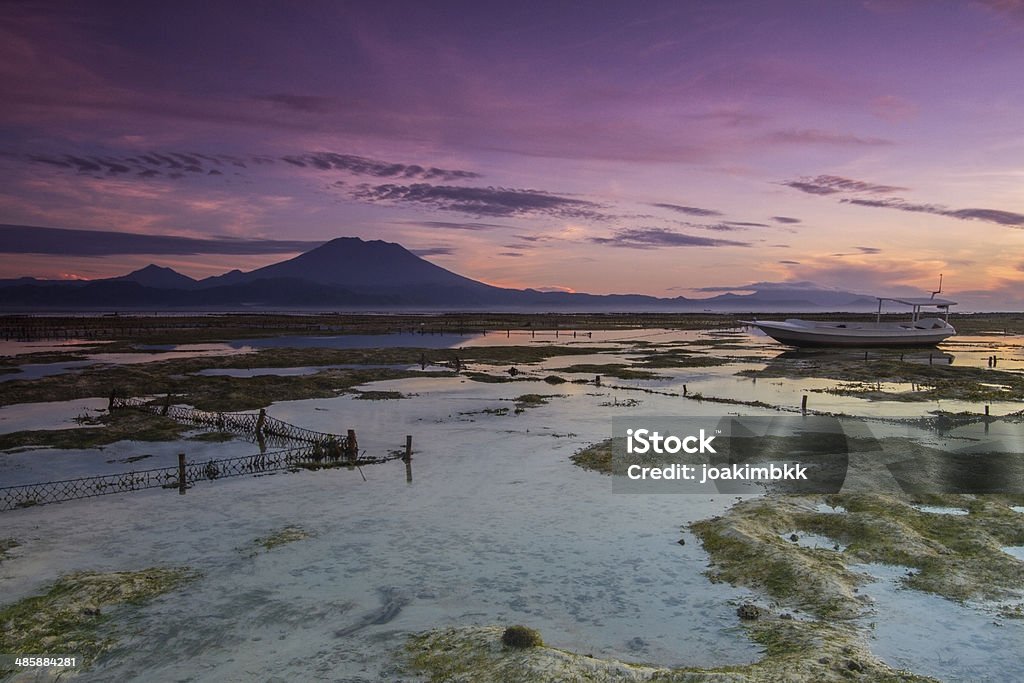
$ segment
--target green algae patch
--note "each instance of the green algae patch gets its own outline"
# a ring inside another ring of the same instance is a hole
[[[409,397],[398,391],[368,390],[349,390],[354,393],[357,400],[385,400],[404,399]]]
[[[722,516],[692,524],[690,529],[700,538],[711,558],[710,578],[765,591],[774,598],[802,608],[821,617],[853,617],[861,610],[854,591],[864,578],[846,568],[849,564],[878,563],[906,566],[915,569],[902,579],[906,586],[958,601],[972,599],[995,600],[1018,596],[1024,587],[1024,564],[1000,550],[1005,546],[1024,545],[1024,529],[1018,514],[1003,502],[972,496],[948,495],[930,497],[930,503],[968,509],[967,515],[939,514],[920,510],[903,500],[890,496],[862,494],[839,494],[826,497],[828,505],[844,507],[845,513],[817,512],[813,506],[820,498],[789,496],[773,496],[740,502]],[[784,536],[799,531],[821,534],[845,546],[843,552],[822,548],[805,548],[785,540]]]
[[[550,400],[562,396],[560,395],[544,395],[531,393],[521,395],[511,400],[515,403],[515,412],[518,413],[524,412],[526,409],[538,407],[548,404]]]
[[[543,646],[544,644],[539,632],[526,626],[520,625],[514,625],[505,629],[501,639],[502,644],[509,648],[524,649],[534,647]]]
[[[441,629],[411,636],[406,646],[406,668],[434,683],[474,683],[478,681],[501,681],[505,683],[561,683],[567,681],[589,681],[599,683],[641,682],[678,683],[763,683],[781,681],[800,683],[822,682],[827,683],[854,680],[914,683],[935,683],[932,679],[893,669],[876,659],[843,628],[820,623],[781,618],[757,620],[746,627],[751,637],[765,647],[765,657],[752,664],[703,669],[686,667],[675,668],[659,667],[582,655],[542,645],[519,650],[502,644],[503,628],[494,626]]]
[[[293,525],[289,525],[273,532],[267,536],[255,539],[251,544],[254,549],[272,550],[278,547],[312,537],[313,534],[299,526]]]
[[[612,474],[613,468],[613,460],[612,439],[607,439],[598,443],[592,444],[584,448],[571,456],[572,462],[578,466],[586,469],[599,472],[603,474]]]
[[[908,587],[937,594],[957,602],[972,599],[995,600],[1019,596],[1024,588],[1024,563],[1004,553],[1001,547],[1024,545],[1024,526],[1020,521],[1020,515],[1003,502],[984,496],[952,495],[929,495],[928,504],[968,510],[966,515],[944,514],[921,510],[893,497],[861,494],[829,496],[829,504],[841,505],[848,511],[843,514],[807,514],[797,523],[801,529],[827,535],[848,546],[844,554],[861,562],[877,562],[907,566],[916,569],[902,580]]]
[[[1010,401],[1024,399],[1024,378],[1021,374],[996,369],[951,365],[942,356],[933,364],[905,361],[890,351],[866,359],[850,354],[841,357],[834,354],[793,354],[771,360],[765,368],[741,370],[736,375],[755,378],[778,378],[791,379],[814,378],[829,379],[847,383],[828,390],[834,393],[858,394],[867,398],[908,401],[931,401],[939,399],[951,399],[980,402],[989,401]],[[883,385],[903,385],[912,387],[910,391],[872,390],[872,386],[879,387]]]
[[[142,411],[124,410],[106,414],[93,418],[81,418],[81,422],[89,426],[71,429],[23,431],[0,435],[0,450],[7,450],[34,447],[45,447],[63,449],[93,448],[124,440],[157,442],[179,440],[185,432],[195,428],[183,425],[167,417]]]
[[[0,652],[12,654],[66,653],[81,656],[85,667],[117,643],[116,631],[110,627],[111,615],[108,610],[128,605],[140,605],[157,596],[166,593],[195,578],[197,574],[186,568],[150,568],[141,571],[104,573],[85,572],[66,575],[57,580],[45,594],[29,597],[0,609]],[[0,671],[1,676],[11,671]]]
[[[435,683],[449,682],[474,683],[481,681],[501,681],[505,683],[537,683],[573,681],[615,682],[652,680],[651,676],[660,670],[650,667],[636,666],[612,660],[604,660],[571,653],[540,645],[528,648],[510,648],[501,643],[505,629],[499,627],[471,627],[460,629],[444,629],[414,636],[407,643],[408,668]]]
[[[9,552],[21,544],[14,538],[0,538],[0,565],[7,556]]]
[[[800,528],[799,522],[808,511],[799,501],[779,496],[747,500],[735,505],[725,515],[691,524],[691,531],[700,539],[712,562],[708,575],[713,581],[722,581],[759,590],[785,603],[805,610],[820,617],[854,618],[861,611],[854,590],[864,579],[848,570],[839,553],[831,550],[800,547],[782,537]]]
[[[721,366],[732,361],[726,357],[700,354],[678,350],[672,350],[640,356],[639,360],[643,367],[650,368],[693,368]]]
[[[571,373],[581,373],[605,376],[621,379],[657,379],[661,377],[651,371],[634,369],[625,364],[619,363],[610,363],[608,364],[576,364],[562,368],[558,368],[560,372]]]

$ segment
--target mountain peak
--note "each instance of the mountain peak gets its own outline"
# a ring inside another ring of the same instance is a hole
[[[252,281],[260,279],[297,278],[320,284],[340,286],[355,290],[374,290],[410,287],[457,287],[479,289],[488,286],[447,270],[415,255],[400,244],[379,240],[364,240],[358,237],[338,237],[294,258],[255,270],[233,279],[231,281]]]
[[[170,268],[157,265],[152,263],[142,268],[120,277],[110,278],[111,281],[121,281],[134,282],[143,286],[161,289],[185,289],[193,287],[197,281]]]

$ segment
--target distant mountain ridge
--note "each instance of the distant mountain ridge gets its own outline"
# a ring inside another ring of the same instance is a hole
[[[491,310],[643,311],[656,312],[715,310],[755,311],[760,310],[867,310],[875,305],[874,299],[847,292],[802,288],[773,288],[746,294],[727,293],[705,299],[665,298],[634,294],[600,295],[501,288],[468,278],[420,258],[396,243],[341,236],[293,258],[247,272],[235,270],[198,281],[168,268],[152,264],[123,276],[95,281],[46,281],[24,278],[0,281],[0,307],[9,309],[56,308],[86,309],[137,308],[181,308],[193,310],[210,307],[249,310],[265,308]]]

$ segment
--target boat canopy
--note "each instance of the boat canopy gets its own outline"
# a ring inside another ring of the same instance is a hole
[[[883,302],[890,301],[913,307],[911,321],[915,323],[922,317],[922,307],[929,307],[939,309],[940,313],[936,314],[943,316],[944,321],[948,319],[950,306],[956,305],[956,302],[945,299],[935,299],[933,293],[932,297],[908,297],[904,298],[894,297],[876,297],[878,301],[878,309],[876,322],[880,322],[882,313]]]

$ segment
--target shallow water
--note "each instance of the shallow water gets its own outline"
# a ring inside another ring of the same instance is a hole
[[[913,508],[925,513],[942,515],[965,516],[969,514],[968,510],[960,508],[941,506],[919,505],[914,505]]]
[[[9,405],[0,407],[0,434],[31,430],[66,429],[87,426],[77,418],[95,418],[101,410],[105,411],[109,400],[100,398],[90,398],[70,401],[56,402],[25,403]]]
[[[201,376],[225,376],[245,378],[268,375],[285,376],[303,376],[315,374],[324,370],[341,369],[388,369],[409,370],[420,369],[419,365],[411,366],[407,364],[334,364],[332,365],[288,367],[244,368],[210,368],[201,370],[193,374]],[[427,369],[433,367],[428,365]]]
[[[273,346],[327,347],[447,347],[542,343],[613,347],[614,353],[556,357],[518,367],[529,380],[487,385],[462,378],[425,377],[374,383],[363,388],[400,392],[410,398],[370,402],[350,397],[282,402],[267,408],[272,416],[307,428],[336,433],[356,428],[361,449],[376,456],[403,447],[406,433],[414,436],[413,483],[407,485],[401,461],[357,470],[305,472],[200,483],[186,495],[156,490],[3,513],[4,531],[24,544],[0,568],[6,600],[30,595],[64,571],[136,569],[156,564],[194,566],[203,575],[188,589],[121,613],[129,638],[82,681],[145,678],[157,680],[392,680],[392,649],[401,645],[404,634],[449,625],[527,623],[555,647],[634,661],[705,666],[754,661],[760,650],[745,638],[730,601],[749,599],[749,592],[706,581],[707,556],[684,525],[720,513],[737,500],[727,495],[612,495],[610,478],[574,467],[568,457],[582,446],[609,437],[612,415],[778,414],[769,409],[694,400],[694,394],[797,408],[810,391],[810,409],[879,418],[918,417],[933,409],[978,411],[975,404],[947,401],[905,403],[823,393],[836,381],[736,378],[737,370],[762,367],[783,349],[744,331],[614,330],[580,334],[380,335],[291,337],[153,349],[166,352],[233,352]],[[953,680],[1007,680],[1024,678],[1024,665],[1003,649],[1024,642],[1024,625],[1008,620],[992,628],[990,613],[896,586],[899,571],[871,568],[885,577],[864,588],[875,599],[873,648],[891,664]],[[225,444],[188,441],[154,444],[121,442],[98,449],[0,454],[0,482],[27,482],[170,465],[182,451],[195,461],[255,453],[255,444],[236,439]],[[575,364],[629,363],[639,354],[672,348],[727,356],[731,362],[719,367],[652,369],[662,379],[550,385],[537,380]],[[106,400],[0,407],[0,432],[74,426],[74,416],[105,407]],[[871,421],[875,436],[907,436],[938,445],[1020,441],[1019,425],[960,426],[939,436],[920,428]],[[288,525],[300,525],[316,536],[253,557],[251,542]],[[232,370],[235,375],[307,374],[329,366]],[[549,403],[516,414],[515,397],[531,393],[549,396]],[[798,533],[800,545],[832,549],[831,539]],[[1018,411],[1020,403],[993,404],[993,413]],[[982,349],[956,352],[955,364],[967,353],[982,357]],[[153,456],[133,463],[122,462],[137,455]]]
[[[735,500],[726,496],[626,496],[612,494],[609,478],[574,467],[567,457],[583,444],[603,436],[609,412],[595,407],[601,396],[587,396],[588,387],[569,387],[577,400],[560,399],[517,415],[496,416],[478,412],[486,407],[507,406],[519,392],[547,385],[488,385],[423,378],[374,384],[374,388],[418,394],[411,399],[373,402],[343,397],[272,405],[270,414],[315,429],[357,427],[362,448],[374,453],[403,444],[405,432],[414,434],[413,484],[407,484],[401,461],[362,469],[369,481],[348,470],[236,479],[198,485],[185,496],[158,490],[5,513],[6,534],[29,539],[21,555],[3,564],[9,594],[18,598],[70,568],[120,569],[157,564],[189,564],[204,574],[186,593],[159,600],[132,616],[133,640],[82,680],[109,680],[145,670],[148,677],[180,680],[235,679],[257,671],[261,679],[307,677],[323,665],[325,678],[371,679],[391,666],[388,648],[402,643],[396,634],[453,624],[530,623],[554,646],[634,660],[709,666],[755,660],[759,649],[744,638],[729,601],[745,598],[747,592],[708,582],[701,573],[707,560],[698,542],[679,528],[687,522],[719,513]],[[315,537],[251,558],[237,548],[290,523],[316,533]],[[393,612],[390,620],[376,625],[374,616]]]
[[[1024,680],[1024,659],[1020,658],[1021,646],[1024,641],[1024,627],[1018,620],[994,618],[991,611],[977,606],[966,606],[935,595],[903,588],[898,581],[909,571],[906,567],[872,564],[868,565],[852,565],[851,569],[875,577],[860,590],[875,600],[871,614],[863,620],[872,627],[871,650],[889,665],[948,681],[993,682]]]

